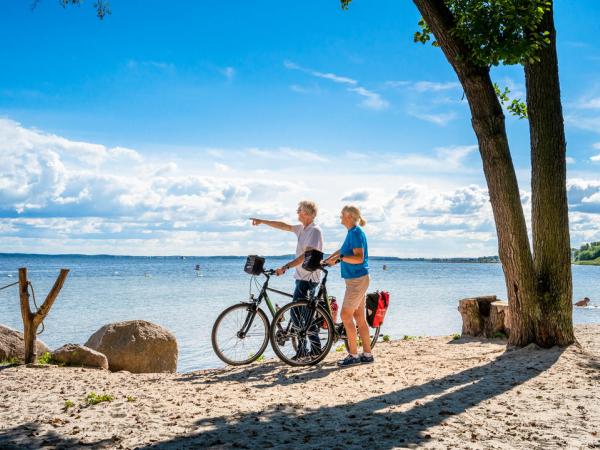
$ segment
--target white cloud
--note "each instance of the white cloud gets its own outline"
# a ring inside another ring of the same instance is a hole
[[[229,66],[222,69],[221,68],[221,72],[225,78],[229,81],[232,81],[234,78],[236,74],[236,71],[234,67]]]
[[[579,109],[600,109],[600,97],[595,97],[597,98],[592,98],[584,99],[580,100],[575,106]]]
[[[600,162],[600,154],[590,157],[590,160],[594,162]]]
[[[283,66],[291,70],[297,70],[311,75],[315,77],[328,80],[338,84],[349,86],[346,90],[356,94],[364,98],[359,104],[367,109],[378,110],[386,110],[389,106],[389,102],[381,97],[381,95],[373,91],[360,86],[358,81],[355,79],[329,72],[321,72],[303,67],[293,62],[286,60]],[[297,85],[292,85],[291,89],[300,93],[307,93],[306,89],[302,88]]]
[[[383,110],[389,108],[389,102],[385,100],[378,94],[361,87],[354,88],[349,88],[348,90],[355,93],[366,98],[360,104],[366,108],[376,110]]]
[[[432,113],[424,113],[412,111],[409,111],[409,115],[422,120],[433,123],[437,125],[443,126],[447,125],[450,121],[454,120],[457,116],[455,112],[439,113],[438,114]]]
[[[440,82],[428,81],[422,80],[424,81],[389,81],[385,82],[385,85],[392,88],[405,87],[409,89],[420,93],[431,92],[436,92],[456,89],[460,89],[461,87],[460,83],[456,82]]]
[[[319,220],[325,232],[327,252],[332,250],[343,240],[344,230],[339,223],[339,210],[345,202],[358,202],[368,222],[368,232],[372,253],[403,256],[445,256],[495,254],[495,231],[487,190],[478,183],[449,182],[446,174],[465,173],[470,169],[467,163],[477,146],[452,146],[401,156],[381,153],[356,151],[325,157],[319,152],[294,148],[231,150],[208,149],[200,152],[202,158],[168,154],[173,161],[154,153],[151,159],[136,150],[75,141],[24,127],[6,119],[0,123],[0,244],[5,251],[91,253],[176,254],[243,254],[253,251],[267,254],[290,253],[296,244],[287,234],[260,227],[249,227],[248,217],[255,216],[284,220],[295,220],[295,206],[300,199],[315,199],[320,205]],[[569,198],[572,214],[574,239],[591,238],[600,231],[600,180],[569,179]],[[522,201],[527,209],[531,196],[523,191]],[[83,159],[73,148],[88,150]],[[333,176],[329,166],[331,161],[336,162]],[[442,238],[445,250],[441,254],[439,243]]]
[[[572,157],[568,156],[566,158],[566,163],[569,164],[573,164],[577,161]]]

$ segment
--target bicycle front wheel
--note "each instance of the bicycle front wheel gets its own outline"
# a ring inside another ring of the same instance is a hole
[[[324,308],[304,300],[289,303],[280,309],[273,318],[270,329],[271,344],[274,351],[281,360],[289,365],[296,366],[314,365],[323,360],[329,352],[334,340],[334,330],[331,318]]]
[[[232,306],[224,310],[218,317],[213,326],[211,337],[212,346],[217,356],[225,363],[231,365],[243,365],[251,363],[261,356],[268,344],[269,338],[269,322],[265,313],[259,308],[255,310],[255,306],[251,304],[241,303]]]

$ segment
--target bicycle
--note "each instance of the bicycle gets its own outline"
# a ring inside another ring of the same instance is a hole
[[[218,316],[212,328],[211,339],[213,349],[218,357],[227,364],[236,366],[248,364],[254,362],[264,353],[269,341],[270,320],[260,306],[264,299],[272,318],[276,313],[276,308],[269,298],[267,291],[273,292],[289,298],[294,298],[291,294],[269,287],[269,279],[276,271],[263,269],[264,259],[252,255],[247,258],[245,271],[253,276],[251,282],[256,281],[257,275],[264,275],[266,279],[257,298],[250,292],[249,300],[228,307]],[[251,270],[246,270],[250,264]]]
[[[317,295],[307,300],[301,300],[289,303],[278,310],[274,316],[269,331],[272,348],[278,357],[284,362],[293,366],[315,365],[324,359],[330,351],[333,344],[340,339],[344,340],[346,350],[348,350],[348,344],[343,323],[334,323],[330,300],[328,296],[326,287],[328,272],[322,264],[318,269],[324,272],[324,276],[320,284]],[[372,328],[371,347],[374,347],[379,337],[380,327]],[[307,342],[310,346],[304,354],[298,355],[298,347],[304,349]],[[285,345],[290,342],[290,347]]]

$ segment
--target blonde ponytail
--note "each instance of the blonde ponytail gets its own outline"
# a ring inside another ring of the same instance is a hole
[[[342,208],[342,214],[346,213],[350,215],[356,224],[361,226],[361,227],[365,226],[367,222],[366,221],[362,216],[360,211],[358,207],[351,205],[347,205]]]

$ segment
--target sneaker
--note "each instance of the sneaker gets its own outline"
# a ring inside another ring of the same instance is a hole
[[[353,357],[352,355],[348,355],[347,357],[342,360],[338,361],[337,364],[340,367],[347,367],[349,366],[361,364],[361,359],[358,357]]]
[[[374,362],[374,358],[371,354],[371,356],[366,356],[363,354],[361,354],[359,358],[361,362],[361,363],[365,364],[372,363]]]

